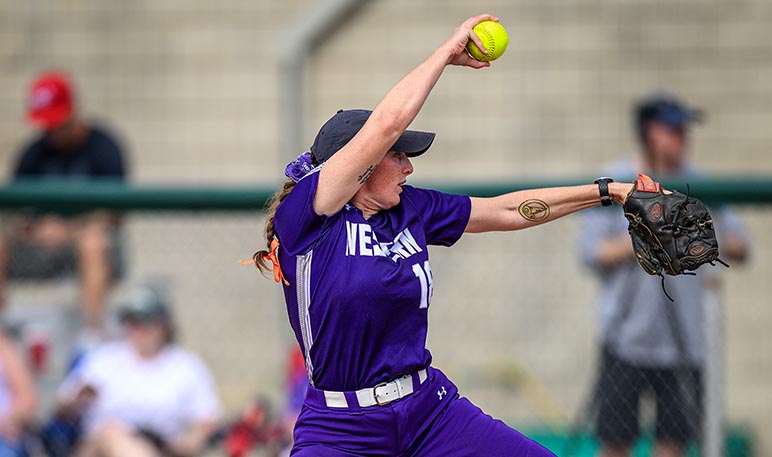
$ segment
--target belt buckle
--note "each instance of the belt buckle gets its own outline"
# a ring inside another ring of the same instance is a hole
[[[398,398],[391,399],[384,402],[379,401],[377,390],[378,388],[383,387],[389,384],[391,382],[382,382],[373,387],[373,396],[377,405],[380,406],[384,406],[396,400]]]

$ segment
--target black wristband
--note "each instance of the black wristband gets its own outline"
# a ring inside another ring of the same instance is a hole
[[[601,203],[604,206],[610,206],[613,204],[613,200],[609,193],[608,184],[614,182],[613,178],[607,177],[600,177],[593,182],[598,185]]]

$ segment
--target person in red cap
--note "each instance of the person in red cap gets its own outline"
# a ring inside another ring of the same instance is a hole
[[[57,277],[69,272],[80,272],[82,311],[88,341],[101,333],[104,306],[109,283],[120,271],[120,251],[117,236],[118,222],[115,217],[101,212],[71,214],[34,212],[19,218],[0,236],[0,306],[5,307],[5,281],[7,277],[22,279],[45,279]],[[27,119],[40,133],[22,150],[15,168],[14,181],[38,179],[79,180],[105,179],[123,181],[126,175],[126,168],[122,149],[114,137],[102,128],[91,124],[78,116],[76,99],[72,84],[63,73],[49,72],[39,76],[29,88]]]

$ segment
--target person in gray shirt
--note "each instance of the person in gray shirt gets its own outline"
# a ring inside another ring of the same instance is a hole
[[[683,456],[687,444],[696,434],[700,415],[701,373],[704,345],[702,330],[705,280],[711,273],[709,266],[699,269],[694,276],[668,277],[665,282],[668,291],[675,300],[671,303],[664,295],[660,277],[647,275],[635,262],[631,240],[627,232],[627,222],[622,213],[599,207],[584,213],[580,226],[580,252],[582,261],[596,272],[600,281],[599,314],[602,354],[595,400],[597,409],[596,432],[601,443],[600,455],[605,457],[628,456],[640,433],[639,402],[642,394],[652,392],[656,403],[655,456]],[[640,145],[640,154],[612,164],[603,173],[618,180],[631,181],[639,171],[649,174],[656,180],[696,177],[701,173],[688,159],[689,127],[701,119],[701,112],[688,107],[675,96],[665,93],[655,93],[640,100],[633,109],[634,124]],[[747,257],[748,243],[746,234],[736,215],[726,208],[711,208],[722,257],[732,263],[743,261]]]

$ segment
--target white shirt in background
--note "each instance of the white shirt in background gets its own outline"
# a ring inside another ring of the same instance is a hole
[[[90,434],[106,423],[117,420],[129,427],[152,430],[168,441],[178,439],[192,423],[199,421],[216,421],[220,414],[220,406],[210,372],[198,357],[174,345],[169,346],[153,359],[142,359],[127,342],[111,342],[103,345],[88,353],[76,368],[67,376],[59,390],[60,398],[72,401],[83,386],[90,385],[97,391],[96,399],[84,418],[85,433]]]

